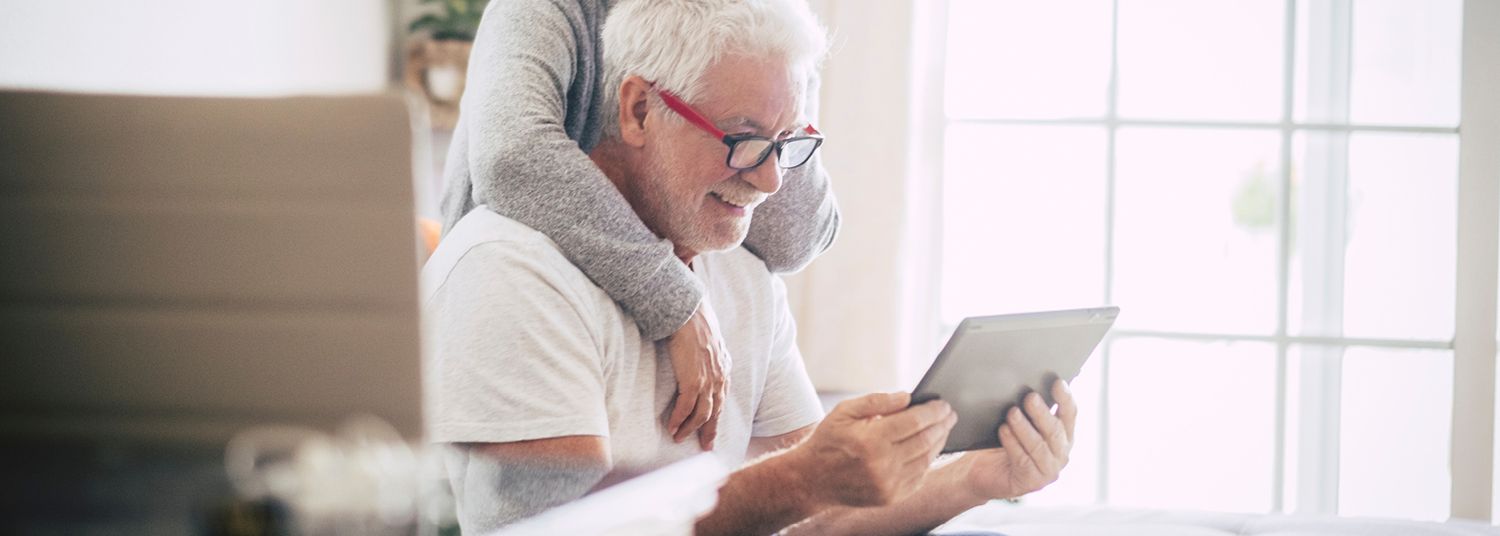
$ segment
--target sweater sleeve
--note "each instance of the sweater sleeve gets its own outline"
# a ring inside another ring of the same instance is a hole
[[[763,260],[771,272],[786,273],[799,271],[832,245],[840,225],[840,214],[828,175],[822,166],[820,154],[815,154],[811,160],[802,166],[785,171],[781,190],[756,209],[744,246]],[[805,117],[817,118],[819,79],[814,75],[808,82]]]
[[[453,143],[466,143],[468,176],[474,200],[551,237],[569,259],[634,317],[644,336],[654,341],[671,335],[693,315],[704,293],[702,285],[673,253],[671,244],[652,233],[633,211],[628,202],[566,132],[568,91],[580,66],[598,39],[580,19],[584,15],[561,4],[575,0],[497,0],[487,8],[473,47],[468,82],[462,104],[463,126]],[[472,203],[445,201],[445,209],[468,209]],[[454,197],[467,198],[468,192],[460,192]]]

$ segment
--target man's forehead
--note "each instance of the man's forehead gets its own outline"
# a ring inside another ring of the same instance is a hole
[[[769,134],[773,134],[782,130],[789,130],[806,123],[801,112],[803,103],[802,92],[794,90],[787,96],[784,106],[769,105],[774,100],[763,95],[746,94],[742,88],[738,93],[731,93],[735,89],[729,89],[716,93],[711,89],[704,93],[712,102],[719,113],[709,118],[722,130],[747,129]]]
[[[809,74],[802,72],[799,68],[773,56],[745,54],[730,54],[719,59],[703,73],[700,96],[706,106],[702,110],[722,130],[749,128],[761,133],[773,135],[781,130],[794,128],[800,117]]]
[[[791,120],[785,125],[768,126],[759,121],[754,118],[746,116],[734,116],[717,122],[717,126],[722,130],[727,130],[745,128],[756,131],[765,132],[769,132],[773,130],[788,130],[806,123],[800,116],[793,116]]]

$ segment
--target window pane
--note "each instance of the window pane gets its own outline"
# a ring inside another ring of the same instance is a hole
[[[1452,135],[1306,132],[1294,138],[1295,213],[1300,216],[1295,223],[1289,303],[1289,325],[1293,333],[1320,336],[1446,340],[1453,336],[1456,253],[1457,138]],[[1348,174],[1348,187],[1328,186],[1340,174]],[[1336,210],[1346,210],[1345,220],[1338,219]]]
[[[1121,326],[1162,330],[1272,334],[1276,319],[1276,212],[1279,183],[1277,134],[1273,132],[1159,129],[1120,129],[1117,141],[1117,163],[1114,301],[1122,307]]]
[[[1299,120],[1319,122],[1348,120],[1359,124],[1435,125],[1456,126],[1459,114],[1462,10],[1462,0],[1355,0],[1348,4],[1319,0],[1299,1],[1298,81],[1296,115]],[[1350,6],[1343,12],[1335,10],[1338,5]]]
[[[1216,1],[1190,0],[1119,0],[1119,109],[1121,116],[1176,119],[1279,120],[1283,89],[1284,3],[1259,0]]]
[[[1350,188],[1348,206],[1349,230],[1345,278],[1344,313],[1345,334],[1353,337],[1404,338],[1447,340],[1453,337],[1455,304],[1457,177],[1458,156],[1456,135],[1356,133],[1350,137]]]
[[[1143,339],[1122,339],[1111,345],[1110,396],[1109,496],[1111,504],[1132,507],[1260,512],[1269,510],[1272,502],[1275,395],[1275,347],[1259,343],[1208,343]]]
[[[1450,477],[1448,473],[1451,413],[1453,361],[1451,351],[1349,348],[1344,356],[1341,413],[1339,515],[1445,520],[1449,517]]]
[[[1030,1],[958,0],[950,4],[947,55],[947,104],[949,117],[1001,117],[1024,118],[1102,117],[1106,106],[1110,56],[1111,6],[1109,0]]]
[[[1103,128],[957,125],[947,129],[943,198],[942,320],[954,325],[965,316],[1032,310],[1095,306],[1103,302],[1105,137]]]

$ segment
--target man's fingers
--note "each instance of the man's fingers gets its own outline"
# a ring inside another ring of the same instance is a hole
[[[1069,442],[1064,431],[1062,422],[1055,416],[1051,412],[1047,405],[1037,393],[1029,393],[1025,399],[1026,412],[1032,425],[1044,440],[1046,444],[1052,451],[1055,457],[1060,458],[1066,454],[1069,449]]]
[[[874,393],[841,402],[835,407],[830,416],[835,414],[856,419],[861,419],[885,415],[901,411],[909,404],[911,394],[903,392],[895,393]]]
[[[1074,432],[1078,411],[1077,404],[1067,383],[1060,379],[1055,382],[1052,390],[1054,399],[1058,405],[1057,417],[1061,420],[1067,438],[1070,443],[1074,440]]]
[[[933,461],[933,457],[918,457],[905,462],[901,467],[902,474],[906,476],[905,481],[901,486],[902,490],[915,490],[920,484],[930,469]]]
[[[1016,437],[1020,446],[1033,461],[1037,469],[1046,472],[1054,459],[1051,450],[1045,440],[1024,416],[1019,408],[1012,407],[1004,428],[1008,428]]]
[[[940,400],[936,400],[918,405],[884,419],[877,424],[885,430],[883,436],[894,442],[899,442],[920,433],[926,428],[942,422],[954,413],[947,402]]]
[[[1035,474],[1037,470],[1034,460],[1028,455],[1008,423],[1002,426],[999,433],[1002,444],[1004,454],[1009,460],[1009,466],[1012,479],[1024,480]]]
[[[913,458],[935,458],[940,452],[953,426],[956,422],[956,414],[950,412],[947,417],[921,430],[917,433],[897,443],[897,449],[904,451],[902,459]]]

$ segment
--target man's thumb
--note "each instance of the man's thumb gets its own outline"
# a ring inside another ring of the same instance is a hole
[[[847,417],[858,418],[867,418],[895,413],[905,409],[910,401],[910,394],[905,392],[897,392],[893,393],[874,393],[845,401],[835,406],[834,413],[840,413]]]

